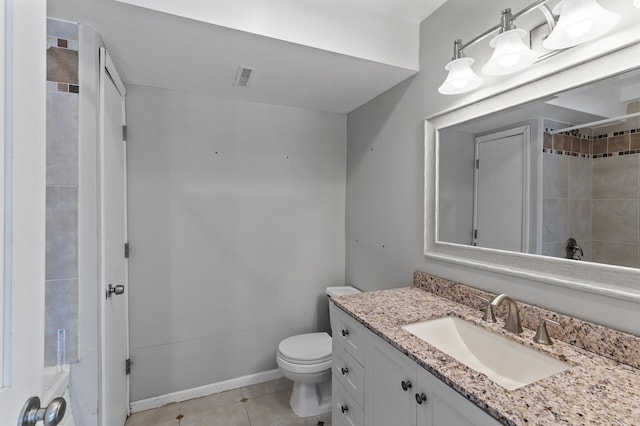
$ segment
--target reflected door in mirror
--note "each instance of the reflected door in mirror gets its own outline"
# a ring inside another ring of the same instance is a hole
[[[475,144],[476,158],[474,222],[474,237],[473,244],[477,246],[513,251],[526,251],[528,235],[528,218],[526,205],[528,198],[528,179],[527,160],[528,126],[500,132],[476,138]]]

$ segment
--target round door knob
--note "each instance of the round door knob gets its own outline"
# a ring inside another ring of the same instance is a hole
[[[40,399],[34,396],[27,401],[23,407],[18,420],[18,426],[35,426],[39,421],[43,421],[44,426],[57,426],[62,420],[66,410],[66,401],[62,398],[56,398],[45,408],[40,408]]]
[[[342,405],[341,408],[341,410],[343,414],[347,412],[348,412],[349,409],[347,405]]]
[[[404,380],[401,382],[401,386],[403,390],[403,391],[407,391],[412,388],[412,384],[409,380],[405,381]]]
[[[416,393],[415,396],[416,402],[420,405],[428,399],[424,393],[419,393],[421,394]]]
[[[60,423],[64,416],[66,409],[66,401],[62,398],[54,398],[47,407],[44,414],[43,418],[43,422],[44,426],[54,426]]]
[[[124,285],[118,285],[114,286],[111,284],[109,284],[107,292],[107,297],[110,298],[113,294],[117,295],[121,295],[123,294],[125,289]]]
[[[349,335],[349,330],[345,329],[344,328],[341,332],[342,336],[345,337],[348,335]]]
[[[349,371],[347,367],[343,367],[342,369],[341,367],[341,373],[344,375],[346,375]]]

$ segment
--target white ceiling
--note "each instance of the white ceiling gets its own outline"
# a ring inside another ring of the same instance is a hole
[[[50,17],[73,21],[95,27],[104,40],[123,78],[126,83],[208,94],[227,98],[345,113],[358,107],[417,72],[420,21],[446,0],[269,0],[271,6],[278,4],[280,9],[271,10],[248,7],[254,4],[265,4],[264,0],[136,0],[48,0],[48,13]],[[232,85],[239,65],[257,68],[251,89],[237,88]],[[205,22],[202,4],[211,16],[227,16],[227,21],[216,23]],[[149,9],[153,3],[161,9],[179,5],[183,8],[166,13]],[[342,6],[333,13],[326,6],[339,1]],[[286,19],[289,5],[298,9],[291,12],[295,19]],[[126,1],[146,6],[140,7],[123,3]],[[318,13],[319,4],[324,8],[324,14]],[[237,8],[243,3],[248,9]]]
[[[640,70],[632,71],[581,87],[564,92],[546,103],[607,118],[611,118],[627,114],[627,103],[640,99]]]
[[[356,0],[365,5],[376,8],[390,14],[395,14],[410,19],[415,19],[419,21],[423,20],[446,1],[420,0]]]
[[[634,70],[559,93],[553,96],[536,100],[454,126],[456,130],[473,134],[482,134],[504,128],[505,123],[519,123],[538,117],[542,117],[569,125],[578,125],[620,116],[627,114],[627,103],[638,100],[640,95],[637,90],[640,85],[640,70]],[[618,124],[623,121],[618,121],[610,124]]]

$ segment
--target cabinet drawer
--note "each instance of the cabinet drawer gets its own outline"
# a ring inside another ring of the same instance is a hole
[[[332,367],[334,378],[337,379],[356,401],[361,408],[364,407],[364,368],[349,354],[339,345],[333,345],[332,362]]]
[[[342,386],[340,382],[334,374],[332,385],[332,400],[333,404],[332,413],[332,425],[337,426],[364,426],[364,412],[349,393]]]
[[[369,338],[367,333],[370,333],[365,327],[332,303],[330,303],[332,332],[334,341],[341,345],[354,359],[364,366],[365,364],[365,346]]]

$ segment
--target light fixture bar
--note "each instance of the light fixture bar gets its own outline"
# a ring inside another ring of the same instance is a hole
[[[463,43],[461,48],[464,49],[473,45],[483,40],[491,35],[496,31],[501,29],[502,28],[502,24],[497,24],[478,36],[466,43]]]
[[[561,129],[553,130],[548,133],[553,135],[569,131],[576,130],[588,127],[597,126],[619,121],[640,116],[640,112],[635,112],[637,113],[633,113],[611,118],[596,121]]]
[[[553,31],[556,25],[556,21],[554,16],[551,10],[546,4],[541,4],[543,5],[539,5],[538,9],[543,15],[547,22],[548,28],[549,26],[550,31]]]
[[[454,40],[453,59],[445,67],[449,74],[438,90],[441,94],[450,95],[461,94],[474,90],[484,82],[470,67],[474,62],[473,58],[466,58],[464,54],[465,49],[493,35],[490,45],[494,50],[490,58],[482,68],[483,74],[491,76],[507,75],[521,71],[541,60],[553,55],[561,50],[593,40],[610,31],[620,21],[620,14],[611,12],[601,7],[596,0],[562,0],[551,10],[547,4],[549,0],[537,0],[515,13],[508,8],[502,10],[500,22],[464,44],[461,39]],[[542,13],[549,28],[549,35],[542,40],[542,45],[547,51],[540,52],[532,50],[530,38],[525,30],[516,28],[514,24],[517,18],[537,9]],[[633,0],[635,6],[640,8],[640,0]]]
[[[552,31],[556,23],[553,16],[546,4],[549,0],[537,0],[528,6],[510,16],[512,21],[521,16],[534,10],[539,7]],[[494,26],[468,42],[461,45],[462,50],[479,42],[488,37],[496,31],[503,29],[503,22]]]
[[[543,5],[547,5],[545,4],[549,1],[547,0],[538,0],[523,9],[522,9],[518,12],[513,14],[513,19],[515,19],[523,15],[532,11],[537,7]]]

